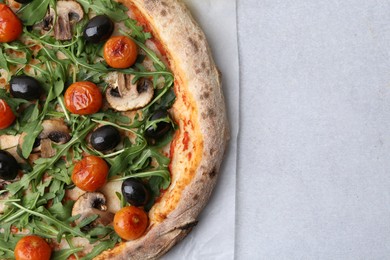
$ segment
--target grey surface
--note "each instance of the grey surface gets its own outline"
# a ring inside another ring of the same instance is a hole
[[[388,259],[390,254],[390,29],[390,1],[374,0],[331,0],[327,1],[311,0],[240,0],[238,4],[238,18],[241,77],[241,112],[242,120],[239,147],[236,259]]]

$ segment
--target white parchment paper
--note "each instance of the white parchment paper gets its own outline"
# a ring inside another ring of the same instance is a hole
[[[231,130],[231,140],[222,166],[218,183],[209,203],[199,218],[199,223],[186,238],[171,250],[163,259],[221,259],[226,260],[234,258],[235,231],[235,203],[236,181],[236,169],[239,99],[239,76],[236,19],[236,7],[235,0],[185,0],[193,15],[200,24],[206,35],[211,47],[216,62],[223,76],[223,87],[227,105]]]

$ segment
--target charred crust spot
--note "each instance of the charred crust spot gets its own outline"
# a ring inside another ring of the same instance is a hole
[[[163,1],[162,0],[161,5],[162,5],[166,7],[169,5],[165,2]]]
[[[192,229],[194,227],[198,224],[198,221],[194,221],[194,222],[189,223],[181,227],[179,227],[179,229],[184,230]]]
[[[202,112],[201,115],[203,119],[216,117],[216,112],[212,109],[210,108],[206,111],[208,112]],[[201,98],[202,100],[202,97]]]
[[[200,98],[201,100],[208,99],[210,95],[210,93],[206,91],[200,96]]]
[[[134,250],[137,251],[143,249],[143,245],[141,245],[139,246]]]
[[[207,113],[209,117],[215,117],[216,116],[216,112],[211,108],[208,108]]]
[[[205,62],[203,62],[202,61],[201,66],[204,70],[206,67],[206,66]]]
[[[198,194],[196,194],[193,198],[194,201],[197,201],[199,198]]]
[[[214,178],[217,174],[217,172],[215,168],[209,173],[209,177],[212,178]]]
[[[161,12],[161,16],[166,16],[167,14],[167,12],[164,8]]]
[[[211,156],[215,153],[215,149],[210,149],[210,154]]]
[[[195,52],[196,54],[199,50],[199,47],[197,43],[193,38],[189,37],[188,40]]]
[[[196,69],[195,72],[196,74],[200,74],[201,72],[201,70],[200,69]]]

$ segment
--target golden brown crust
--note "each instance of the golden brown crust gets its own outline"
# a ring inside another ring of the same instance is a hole
[[[155,204],[149,214],[151,224],[147,233],[140,239],[123,243],[115,248],[101,254],[95,259],[156,259],[168,251],[172,246],[185,237],[197,222],[197,217],[207,202],[215,184],[228,137],[228,130],[226,114],[219,73],[212,58],[205,36],[184,5],[180,0],[118,0],[127,6],[135,8],[141,13],[148,23],[158,41],[162,44],[175,77],[175,88],[177,99],[172,110],[173,117],[178,124],[179,128],[172,146],[172,158],[171,167],[172,183],[159,202]]]

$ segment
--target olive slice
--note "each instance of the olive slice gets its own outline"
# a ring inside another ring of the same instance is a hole
[[[107,125],[100,127],[93,132],[92,131],[91,138],[91,143],[92,147],[98,151],[107,151],[112,149],[116,147],[119,143],[121,139],[119,131],[114,127],[110,125]]]
[[[29,100],[33,100],[39,98],[42,92],[42,88],[39,82],[35,79],[29,76],[23,75],[21,76],[14,76],[10,81],[10,92],[13,97],[18,98]]]
[[[114,30],[114,24],[110,18],[108,16],[104,15],[98,15],[94,17],[93,17],[87,24],[84,30],[83,36],[86,41],[92,43],[97,43],[102,42],[106,40],[110,37]]]
[[[122,193],[127,202],[131,204],[132,206],[136,206],[137,207],[146,205],[150,197],[149,191],[147,189],[143,183],[137,180],[133,179],[126,179],[122,184]]]
[[[16,178],[17,174],[18,174],[19,166],[16,160],[11,154],[6,151],[2,150],[0,150],[0,179],[5,180],[12,180]]]
[[[151,126],[146,129],[145,134],[146,136],[150,138],[159,139],[161,138],[168,132],[172,129],[172,124],[165,122],[158,122],[155,127]],[[167,111],[162,110],[158,110],[150,117],[149,121],[153,121],[167,117],[168,117],[168,115]]]
[[[15,0],[16,2],[24,4],[32,2],[32,0]]]

